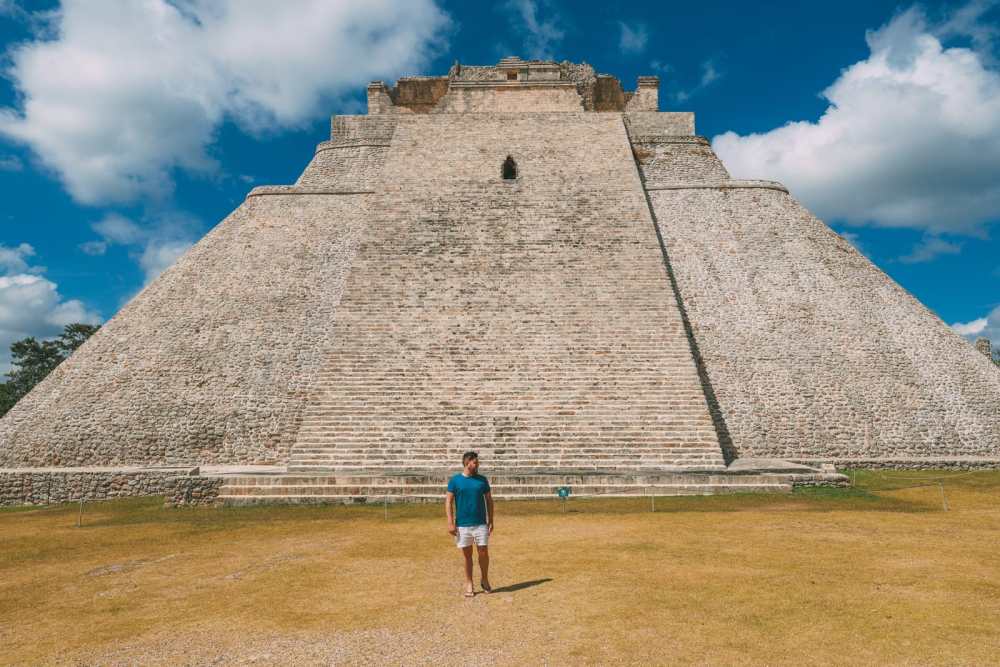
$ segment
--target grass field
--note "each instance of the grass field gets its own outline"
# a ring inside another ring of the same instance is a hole
[[[498,502],[496,530],[491,542],[493,594],[463,599],[459,560],[439,506],[390,506],[387,521],[380,506],[348,506],[163,509],[160,499],[137,499],[88,505],[77,528],[78,506],[0,510],[0,664],[607,664],[1000,664],[1000,473],[885,473],[857,471],[855,489],[799,491],[791,495],[657,498],[655,514],[648,499],[571,499],[564,512],[559,502]]]

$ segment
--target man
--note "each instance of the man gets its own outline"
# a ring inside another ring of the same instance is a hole
[[[488,550],[488,537],[492,534],[494,526],[494,506],[488,481],[484,476],[478,474],[478,453],[470,451],[462,456],[463,472],[453,476],[448,483],[446,497],[446,511],[448,522],[448,532],[455,537],[457,546],[462,550],[465,562],[465,597],[473,597],[475,593],[473,581],[473,543],[476,544],[481,572],[481,585],[484,592],[489,593],[493,591],[488,578],[489,557]]]

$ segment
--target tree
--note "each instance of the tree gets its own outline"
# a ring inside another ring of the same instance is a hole
[[[4,414],[22,397],[41,381],[58,365],[89,338],[100,327],[79,323],[75,323],[66,326],[61,334],[55,340],[39,341],[32,336],[14,342],[11,346],[12,369],[7,375],[8,381],[0,385],[0,417]]]
[[[1000,368],[1000,348],[996,348],[992,350],[992,359],[995,364]]]

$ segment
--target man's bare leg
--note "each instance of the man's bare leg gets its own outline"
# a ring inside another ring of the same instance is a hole
[[[473,574],[473,546],[462,547],[464,559],[466,584],[465,591],[467,594],[474,593]]]
[[[479,563],[481,572],[481,582],[483,589],[489,592],[491,588],[488,576],[489,558],[488,546],[477,546]]]

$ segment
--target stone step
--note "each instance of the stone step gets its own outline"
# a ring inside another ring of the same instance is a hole
[[[508,467],[520,463],[527,465],[537,465],[547,463],[551,466],[565,467],[577,464],[588,466],[601,465],[627,465],[631,463],[638,465],[650,465],[658,463],[716,462],[720,457],[705,454],[680,457],[670,457],[666,456],[648,457],[526,457],[494,458],[489,460],[490,467],[504,466]],[[456,459],[430,456],[391,457],[387,458],[371,457],[360,458],[327,456],[292,456],[288,463],[294,465],[298,464],[335,463],[345,465],[399,466],[411,463],[427,464],[436,463],[441,468],[457,462]]]
[[[608,469],[615,470],[668,468],[673,469],[717,467],[723,467],[721,459],[699,458],[697,459],[665,459],[641,461],[627,460],[594,461],[585,459],[575,460],[516,460],[505,463],[493,461],[489,469],[496,472],[514,469],[547,469],[560,468],[566,470]],[[293,459],[287,463],[289,470],[302,470],[316,468],[389,470],[424,469],[432,469],[439,470],[447,467],[454,462],[437,459],[417,459],[382,461],[355,461],[330,459],[308,460]]]
[[[643,461],[705,459],[721,459],[721,454],[713,452],[703,451],[672,454],[668,452],[661,455],[603,455],[547,454],[543,453],[535,454],[495,456],[488,457],[480,455],[481,462],[488,462],[488,465],[507,464],[517,461],[571,461],[575,460],[590,461],[623,461],[638,460]],[[405,456],[389,455],[369,455],[341,454],[336,452],[302,455],[293,452],[290,458],[294,460],[331,460],[354,461],[393,462],[412,460],[435,460],[443,462],[443,467],[454,465],[461,460],[461,456],[449,455],[450,456],[415,454]]]
[[[306,485],[284,486],[227,486],[220,490],[226,497],[247,496],[369,496],[373,497],[398,496],[434,496],[442,500],[445,493],[445,485],[425,485],[403,486],[392,488],[381,486],[312,486]],[[789,491],[792,485],[779,483],[767,484],[741,483],[717,484],[679,483],[659,485],[571,485],[572,494],[577,496],[594,495],[669,495],[675,491],[723,489],[730,491],[748,489],[758,490]],[[503,498],[525,496],[552,497],[562,485],[491,485],[494,498]]]
[[[288,465],[288,472],[298,474],[388,474],[408,472],[430,472],[442,469],[442,465],[416,465],[408,464],[404,466],[345,466],[323,465]],[[726,467],[721,464],[673,465],[661,465],[637,466],[633,465],[613,466],[566,466],[566,469],[597,473],[651,473],[722,472]],[[552,470],[553,466],[549,465],[526,466],[522,465],[494,471],[500,472],[520,471],[535,473],[543,473]]]
[[[490,466],[509,465],[519,462],[534,465],[548,462],[554,465],[564,466],[579,463],[591,465],[617,463],[626,464],[631,461],[640,464],[645,464],[663,461],[708,461],[721,460],[721,455],[706,452],[699,454],[694,453],[674,456],[665,455],[659,456],[602,456],[598,455],[588,456],[525,456],[493,457],[488,460]],[[440,462],[441,467],[446,467],[460,460],[456,457],[450,457],[414,455],[405,457],[354,456],[322,455],[300,456],[294,453],[290,458],[290,462],[309,463],[327,461],[333,462],[381,465],[411,462]]]
[[[371,494],[332,493],[328,494],[299,493],[292,489],[285,494],[243,495],[231,494],[223,487],[218,500],[227,505],[280,504],[314,504],[327,503],[350,504],[413,503],[442,503],[443,493],[411,493],[402,491],[393,495],[387,495],[378,488]],[[657,486],[654,490],[643,486],[641,491],[630,489],[626,491],[615,490],[587,495],[576,493],[576,499],[588,497],[615,498],[642,498],[650,496],[662,496],[711,495],[741,493],[787,493],[791,491],[792,484],[776,484],[756,485],[750,484],[728,485],[693,485]],[[528,493],[493,494],[497,500],[554,500],[556,496],[554,491],[549,493]]]
[[[673,454],[713,452],[718,448],[703,445],[687,446],[642,445],[622,447],[588,447],[584,446],[552,447],[523,447],[481,448],[477,450],[481,456],[504,456],[518,454],[543,455],[554,455],[569,453],[585,456],[595,454],[615,454],[624,456],[633,455],[667,453]],[[459,448],[425,447],[400,448],[388,447],[307,446],[303,445],[294,448],[297,453],[323,453],[332,452],[350,454],[384,453],[388,455],[431,454],[447,457],[461,454],[466,450]]]
[[[687,482],[694,480],[700,483],[724,483],[734,480],[742,482],[771,483],[783,476],[755,474],[668,472],[644,472],[640,471],[611,473],[571,472],[544,472],[507,472],[487,475],[493,485],[544,484],[596,484],[603,483],[626,484],[670,484]],[[281,474],[232,475],[225,478],[225,485],[244,486],[307,485],[355,486],[360,485],[392,487],[428,484],[444,486],[457,471],[453,469],[433,471],[424,474],[364,474],[360,475],[344,474],[305,475]]]

